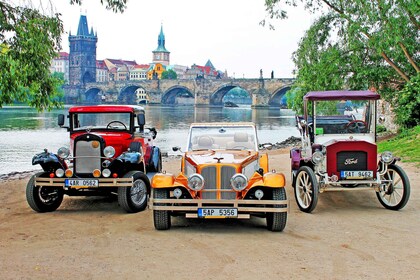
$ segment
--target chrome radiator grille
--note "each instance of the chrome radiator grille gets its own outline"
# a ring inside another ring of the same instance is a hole
[[[91,174],[94,169],[101,169],[101,145],[93,145],[93,141],[86,141],[80,140],[75,143],[75,153],[76,157],[74,161],[74,165],[75,173],[82,173],[86,174],[87,173]]]
[[[205,181],[204,191],[202,193],[202,199],[216,199],[220,197],[222,199],[236,199],[236,192],[233,191],[230,185],[230,179],[236,172],[235,168],[230,166],[209,166],[202,169],[201,174]],[[221,181],[217,183],[217,176],[218,172],[220,175]],[[228,191],[221,191],[219,190],[230,190]],[[220,196],[217,195],[220,193]]]

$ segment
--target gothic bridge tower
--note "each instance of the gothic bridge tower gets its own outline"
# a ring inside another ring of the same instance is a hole
[[[89,32],[87,20],[86,16],[82,15],[81,14],[78,27],[77,35],[69,35],[70,52],[69,55],[69,84],[72,89],[76,89],[82,87],[87,83],[96,82],[96,53],[97,35],[93,31],[93,27]],[[76,94],[73,90],[73,95]]]

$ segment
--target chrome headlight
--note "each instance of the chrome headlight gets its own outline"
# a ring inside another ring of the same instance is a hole
[[[317,151],[313,153],[312,157],[312,161],[314,164],[318,164],[322,162],[324,158],[324,156],[321,151]]]
[[[197,191],[201,190],[204,186],[204,179],[200,174],[196,173],[195,173],[188,177],[188,187],[195,191]]]
[[[394,157],[392,153],[393,152],[388,151],[384,151],[381,155],[381,160],[385,163],[389,163],[393,161]]]
[[[110,158],[111,158],[115,155],[115,151],[114,147],[110,146],[106,146],[108,147],[105,147],[103,152],[105,157]]]
[[[111,176],[111,171],[108,169],[106,168],[102,170],[102,175],[107,178]]]
[[[63,169],[60,168],[55,171],[55,175],[60,178],[64,176],[64,172],[65,173]]]
[[[233,175],[230,181],[232,188],[236,191],[240,191],[244,190],[247,186],[248,184],[248,180],[246,176],[242,174],[238,173],[234,175]]]
[[[57,156],[63,159],[67,158],[70,154],[70,150],[69,149],[65,147],[60,147],[62,148],[59,148],[57,152]]]

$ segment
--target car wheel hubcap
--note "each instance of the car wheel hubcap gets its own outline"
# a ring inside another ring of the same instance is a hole
[[[144,181],[140,180],[135,180],[134,183],[130,193],[131,195],[131,200],[137,205],[141,205],[146,199],[147,193],[147,189],[145,184]]]

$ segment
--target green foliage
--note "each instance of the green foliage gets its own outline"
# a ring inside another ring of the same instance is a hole
[[[127,8],[126,7],[127,0],[106,0],[106,9],[111,10],[114,12],[125,12],[123,11]],[[76,4],[81,5],[83,1],[84,0],[70,0],[70,4]],[[104,0],[100,0],[101,4],[104,4],[105,1]]]
[[[380,153],[384,151],[391,151],[395,155],[402,158],[403,161],[417,163],[415,164],[420,165],[420,149],[418,148],[418,144],[420,140],[420,126],[416,126],[410,129],[405,129],[400,132],[396,137],[388,140],[382,141],[378,143],[378,152]]]
[[[395,110],[397,121],[402,127],[410,128],[411,127],[420,125],[420,73],[411,79],[399,93],[397,98],[394,99],[397,105]]]
[[[171,80],[177,79],[177,75],[175,71],[171,69],[165,71],[163,71],[161,77],[161,79],[173,79]]]
[[[386,127],[382,125],[377,125],[376,128],[376,133],[382,133],[387,131]]]
[[[50,74],[49,68],[52,60],[56,57],[61,48],[61,35],[63,31],[63,25],[59,14],[47,14],[40,10],[25,6],[17,6],[6,1],[0,1],[0,108],[6,104],[11,104],[14,102],[24,102],[40,111],[60,107],[61,103],[62,93],[58,90],[62,84],[62,80],[58,77]],[[116,11],[123,11],[126,6],[126,0],[106,0],[106,8]],[[80,4],[83,0],[71,0],[70,3]],[[103,5],[104,0],[100,0]]]
[[[394,1],[390,0],[354,0],[350,1],[334,0],[266,0],[265,5],[271,19],[282,18],[286,17],[285,7],[301,4],[312,13],[322,8],[326,11],[313,24],[300,41],[298,49],[293,55],[293,59],[296,66],[296,93],[292,108],[299,112],[302,110],[302,97],[306,92],[316,90],[345,89],[368,89],[375,88],[386,99],[391,102],[399,98],[398,93],[419,71],[420,52],[418,43],[420,24],[418,17],[420,13],[420,7],[417,0]],[[408,91],[415,92],[412,85]],[[405,108],[403,114],[410,115]]]

